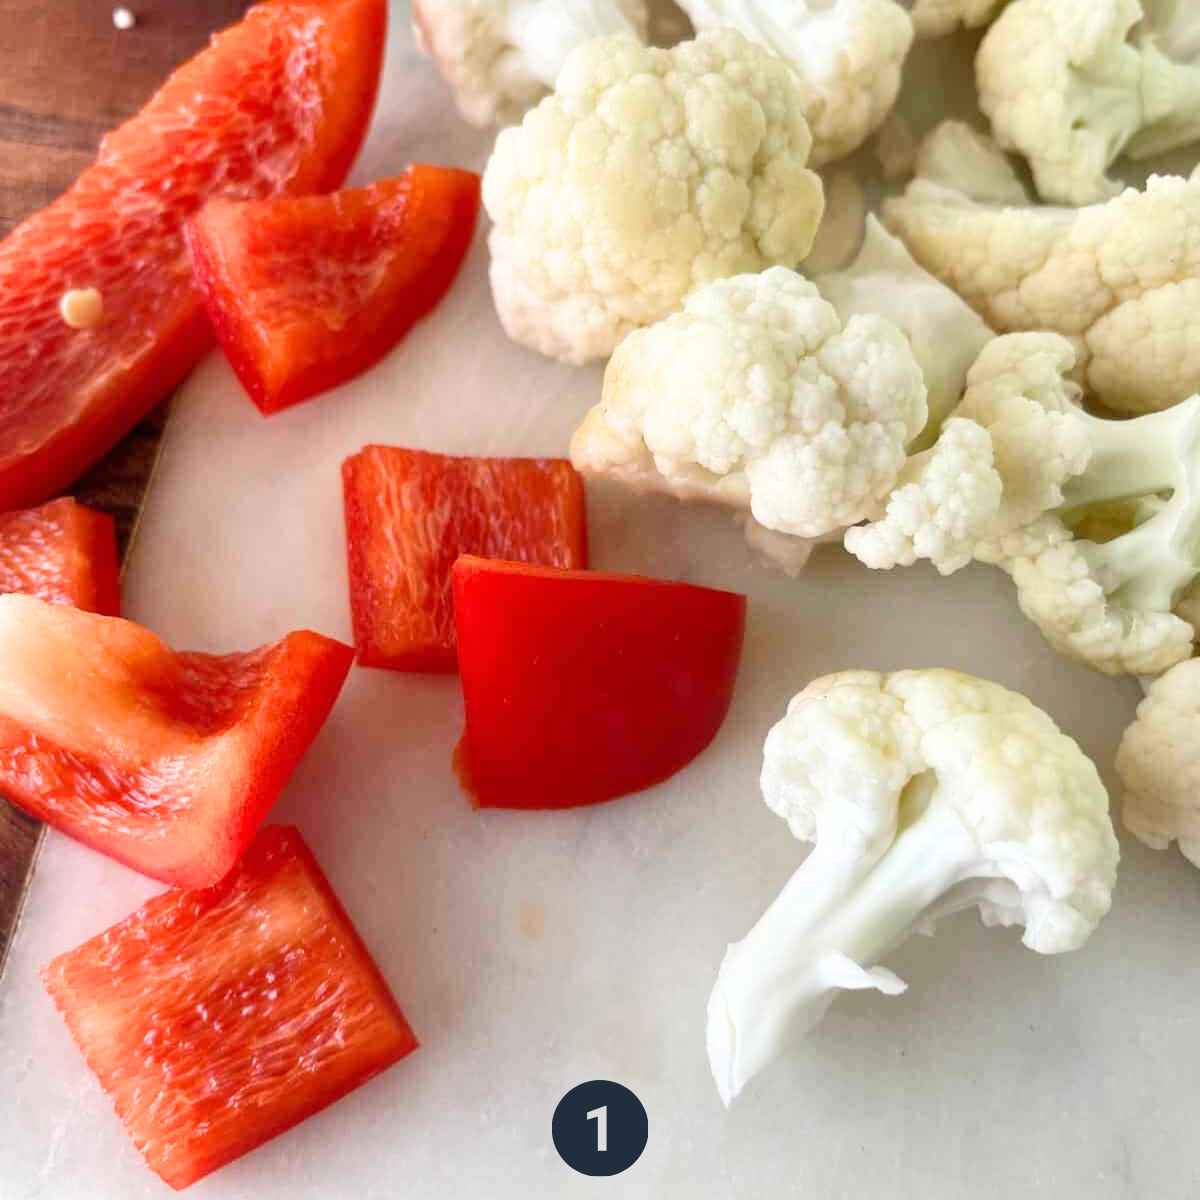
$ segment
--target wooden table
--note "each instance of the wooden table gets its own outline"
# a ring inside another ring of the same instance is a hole
[[[138,110],[173,67],[200,49],[212,31],[238,19],[250,0],[123,0],[138,19],[132,30],[117,30],[112,19],[113,5],[103,0],[0,0],[0,219],[0,236],[65,190],[92,159],[102,134]],[[81,499],[117,515],[123,552],[152,469],[165,409],[153,415],[74,489]],[[0,974],[42,827],[0,799]]]

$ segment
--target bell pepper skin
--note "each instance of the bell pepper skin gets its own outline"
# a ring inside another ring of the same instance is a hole
[[[262,830],[237,867],[214,887],[197,891],[169,891],[151,900],[128,918],[45,966],[42,979],[79,1047],[146,1163],[174,1189],[184,1188],[324,1108],[413,1051],[418,1043],[380,972],[297,829],[274,826]]]
[[[351,608],[359,664],[404,671],[451,673],[457,668],[451,571],[462,553],[576,569],[588,565],[585,496],[581,477],[567,460],[457,457],[395,447],[369,446],[343,464]]]
[[[681,583],[462,557],[454,566],[455,615],[467,726],[455,759],[461,780],[478,807],[550,809],[592,804],[645,789],[670,777],[692,761],[717,735],[731,703],[744,637],[746,602],[744,596]]]
[[[185,888],[212,886],[236,864],[333,706],[353,659],[350,647],[305,630],[250,652],[220,655],[172,651],[151,632],[129,621],[102,617],[12,593],[0,602],[0,793],[34,817],[146,875]]]

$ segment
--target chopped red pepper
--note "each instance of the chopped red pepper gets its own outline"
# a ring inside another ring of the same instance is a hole
[[[115,523],[111,516],[84,506],[69,498],[60,499],[35,509],[0,514],[0,593],[18,592],[113,617],[119,613],[119,575]]]
[[[351,663],[351,648],[312,632],[293,633],[278,642],[247,653],[223,655],[172,652],[150,631],[125,620],[101,617],[15,594],[0,599],[0,793],[35,817],[146,875],[187,888],[212,885],[234,866],[331,709]]]
[[[211,889],[164,893],[112,928],[47,964],[42,978],[72,1035],[148,1165],[173,1188],[182,1189],[318,1112],[414,1050],[418,1043],[388,987],[298,831],[278,826],[264,828],[232,873]]]
[[[183,236],[183,221],[214,195],[247,198],[285,192],[301,194],[339,187],[356,154],[373,107],[385,39],[387,0],[266,0],[173,74],[139,114],[104,138],[96,161],[63,196],[16,228],[0,245],[0,510],[34,505],[65,489],[183,379],[211,345],[211,335],[192,276]],[[72,329],[59,312],[63,296],[76,289],[98,291],[104,316],[94,328]]]
[[[431,312],[452,284],[473,237],[479,202],[479,177],[471,172],[417,164],[399,177],[333,195],[244,202],[214,201],[192,220],[188,234],[196,276],[221,345],[253,401],[265,413],[275,412],[349,380],[383,357],[419,319]]]
[[[385,446],[369,446],[343,464],[352,617],[360,665],[402,670],[452,672],[456,665],[451,569],[462,553],[577,569],[587,565],[584,487],[575,469],[566,460],[461,458]]]
[[[636,577],[551,569],[465,557],[454,566],[454,602],[467,726],[455,760],[461,777],[478,807],[562,808],[599,802],[650,787],[681,770],[712,741],[724,720],[731,701],[742,648],[746,602],[744,596],[685,584]]]

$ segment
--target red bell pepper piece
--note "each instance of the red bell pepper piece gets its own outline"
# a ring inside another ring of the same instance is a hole
[[[471,172],[417,164],[398,177],[333,195],[245,202],[213,201],[189,224],[188,237],[196,276],[221,345],[252,400],[265,413],[276,412],[353,378],[385,355],[419,319],[433,310],[452,283],[471,243],[479,206],[480,178]]]
[[[742,648],[746,602],[744,596],[685,584],[628,576],[551,569],[465,557],[454,565],[454,602],[467,727],[455,759],[461,779],[478,806],[533,809],[562,808],[599,802],[650,787],[681,770],[713,740],[731,703]]]
[[[211,334],[192,275],[183,235],[183,222],[212,197],[252,198],[283,192],[305,194],[340,186],[362,140],[374,101],[385,39],[387,0],[266,0],[176,71],[141,112],[103,140],[97,160],[65,195],[18,227],[0,243],[0,510],[34,505],[65,489],[182,380],[211,345]],[[98,289],[104,317],[93,329],[73,329],[60,317],[59,302],[70,289]]]
[[[182,1189],[318,1112],[414,1050],[418,1044],[389,988],[297,830],[275,826],[262,830],[239,865],[216,886],[202,891],[169,891],[153,899],[128,918],[45,966],[42,979],[79,1047],[147,1164],[173,1188]]]
[[[329,713],[351,664],[351,648],[311,632],[292,633],[277,643],[243,654],[174,653],[149,631],[125,620],[101,617],[15,594],[0,598],[0,793],[35,817],[144,874],[183,887],[211,886],[233,867]]]
[[[18,592],[112,617],[119,614],[119,575],[115,523],[111,516],[84,506],[69,498],[62,498],[35,509],[0,514],[0,593]]]
[[[383,446],[369,446],[343,464],[343,474],[352,618],[360,665],[414,671],[454,672],[456,665],[451,569],[461,553],[581,569],[587,562],[585,497],[581,478],[566,460],[462,458]]]

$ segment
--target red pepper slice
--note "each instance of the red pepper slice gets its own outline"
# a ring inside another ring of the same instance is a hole
[[[344,463],[343,474],[352,616],[360,665],[412,671],[453,672],[456,667],[451,569],[462,553],[577,569],[587,565],[585,497],[581,479],[569,462],[555,459],[462,458],[384,446],[370,446]]]
[[[311,632],[292,633],[278,642],[247,653],[223,655],[173,652],[149,631],[128,621],[94,615],[15,594],[0,599],[0,793],[35,817],[144,874],[183,887],[211,886],[233,867],[331,710],[352,661],[351,648]]]
[[[255,405],[268,415],[352,379],[385,355],[419,319],[431,312],[452,284],[471,242],[479,206],[479,177],[466,171],[415,164],[399,177],[333,195],[245,202],[213,201],[190,223],[188,235],[196,276],[220,343]]]
[[[731,700],[743,642],[746,600],[741,595],[685,584],[637,577],[550,569],[464,557],[454,567],[454,602],[467,726],[455,760],[462,780],[478,806],[535,809],[562,808],[599,802],[650,787],[681,770],[711,742],[725,719]]]
[[[115,523],[111,516],[84,506],[69,498],[62,498],[38,508],[0,514],[0,593],[18,592],[110,616],[119,615],[119,575]]]
[[[42,978],[72,1035],[148,1165],[173,1188],[182,1189],[318,1112],[414,1050],[418,1044],[394,997],[298,831],[285,827],[264,828],[234,871],[210,890],[165,892],[112,928],[47,964]]]
[[[211,334],[192,275],[183,235],[184,221],[214,195],[248,199],[283,192],[302,194],[339,187],[361,143],[374,101],[385,39],[386,0],[266,0],[175,72],[141,112],[103,140],[97,160],[65,195],[21,225],[0,243],[0,510],[32,506],[65,489],[182,380],[211,345]],[[60,300],[71,288],[99,290],[104,305],[101,324],[85,330],[69,327],[59,313]]]

